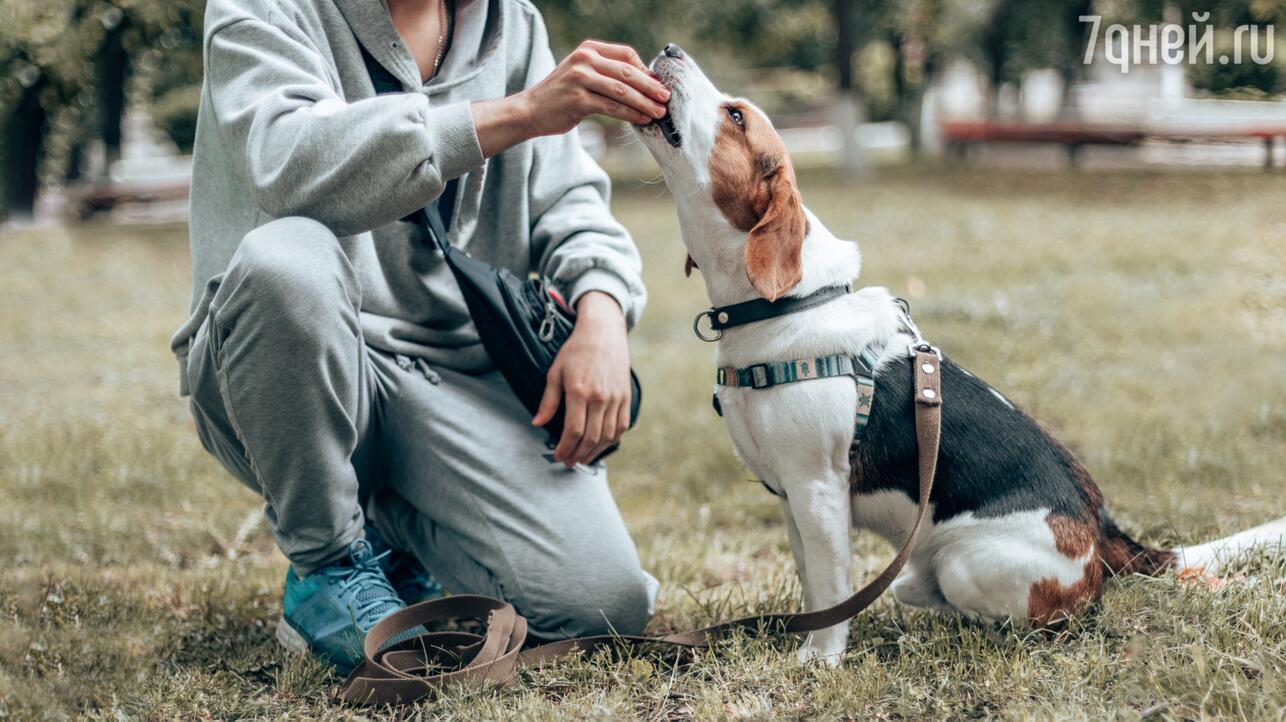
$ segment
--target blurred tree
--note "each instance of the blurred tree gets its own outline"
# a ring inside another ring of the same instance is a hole
[[[647,57],[671,40],[702,54],[715,53],[744,68],[791,68],[796,74],[774,75],[785,86],[810,73],[831,79],[837,94],[868,107],[872,118],[901,120],[911,129],[913,148],[918,146],[923,93],[948,58],[964,57],[979,63],[991,79],[993,94],[1035,68],[1056,68],[1063,74],[1065,91],[1084,74],[1083,56],[1089,24],[1079,22],[1080,15],[1101,14],[1107,22],[1158,23],[1168,6],[1187,26],[1193,12],[1211,12],[1210,23],[1222,28],[1286,23],[1286,0],[987,0],[717,0],[705,3],[621,2],[614,0],[535,0],[545,14],[556,53],[563,54],[586,36],[629,43]],[[18,216],[32,213],[42,171],[75,181],[90,149],[101,140],[107,163],[95,166],[101,173],[120,152],[122,115],[130,103],[147,105],[155,122],[184,151],[191,149],[200,94],[202,0],[0,0],[0,178],[4,208]],[[1195,87],[1219,94],[1266,95],[1285,90],[1284,56],[1277,65],[1191,65],[1189,77]]]
[[[841,135],[841,150],[840,167],[843,172],[851,176],[864,174],[868,169],[868,164],[856,137],[857,128],[863,119],[862,105],[854,89],[852,68],[856,43],[855,38],[856,24],[853,2],[849,0],[834,0],[833,18],[836,31],[835,56],[834,62],[837,73],[834,122]]]
[[[131,21],[119,7],[109,6],[102,10],[99,18],[104,30],[94,59],[99,121],[99,135],[105,146],[105,167],[109,167],[120,157],[122,137],[122,119],[125,111],[126,85],[131,69],[130,59],[125,50],[124,38],[131,26]]]
[[[1221,54],[1233,54],[1233,29],[1243,25],[1259,27],[1261,43],[1267,40],[1265,27],[1286,25],[1286,0],[1221,0],[1217,4],[1205,0],[1097,0],[1094,4],[1095,11],[1104,17],[1104,23],[1118,23],[1131,27],[1136,24],[1146,25],[1159,22],[1167,17],[1182,28],[1187,39],[1189,25],[1197,25],[1197,36],[1202,36],[1207,25],[1217,28],[1214,40],[1216,62],[1206,64],[1204,54],[1198,55],[1196,63],[1187,64],[1188,79],[1194,88],[1221,96],[1249,98],[1264,98],[1286,92],[1286,53],[1277,53],[1273,63],[1262,65],[1246,60],[1239,64],[1222,64],[1217,59]],[[1285,38],[1276,36],[1279,49]],[[1249,53],[1249,48],[1242,47],[1243,56]],[[1202,18],[1200,22],[1193,19],[1194,14]]]
[[[755,67],[788,67],[810,71],[825,69],[832,63],[838,38],[832,12],[832,3],[821,0],[725,0],[718,2],[696,4],[695,26],[699,29],[699,37]]]
[[[990,3],[976,0],[862,0],[859,4],[862,30],[858,41],[868,49],[858,55],[863,61],[858,69],[861,88],[870,105],[873,119],[891,119],[903,122],[910,130],[912,152],[919,151],[923,96],[933,78],[950,57],[964,57],[980,62],[984,59],[983,44],[991,14]],[[872,46],[886,48],[890,63],[871,62],[886,53],[871,53]]]
[[[33,213],[39,182],[39,165],[45,149],[45,138],[54,112],[79,95],[78,85],[91,85],[86,69],[83,48],[65,30],[80,18],[70,2],[27,3],[21,0],[3,0],[0,4],[0,121],[4,126],[3,170],[4,202],[9,215],[28,219]]]
[[[192,152],[202,80],[202,52],[204,0],[170,0],[166,2],[151,1],[164,10],[166,18],[151,19],[157,25],[147,44],[136,55],[138,81],[136,90],[140,101],[148,105],[154,122],[175,144],[181,152]]]
[[[0,0],[0,122],[4,127],[5,147],[1,150],[4,208],[13,217],[28,217],[33,213],[43,161],[50,155],[51,140],[57,141],[65,178],[78,179],[85,148],[93,140],[102,140],[106,152],[102,172],[120,155],[121,127],[130,83],[139,60],[164,48],[168,40],[176,50],[175,29],[183,37],[194,37],[195,53],[189,48],[187,62],[155,62],[151,65],[159,76],[184,70],[181,86],[200,82],[199,32],[205,0]]]
[[[618,2],[610,0],[535,0],[545,19],[556,55],[561,57],[582,41],[589,38],[628,44],[638,49],[641,55],[646,58],[669,41],[669,30],[683,26],[694,10],[688,3],[643,2]]]
[[[1027,72],[1038,69],[1056,69],[1063,75],[1064,99],[1073,82],[1082,78],[1086,69],[1083,60],[1089,25],[1078,20],[1081,16],[1093,14],[1093,0],[994,0],[981,40],[981,46],[989,77],[992,95],[989,111],[993,116],[999,111],[999,92],[1006,83],[1019,83]],[[1064,102],[1065,113],[1069,106]]]
[[[536,0],[545,18],[556,54],[564,54],[584,39],[591,38],[630,44],[646,59],[669,42],[696,42],[705,50],[716,50],[736,56],[754,67],[789,67],[815,71],[831,63],[835,38],[827,0],[726,0],[704,3],[682,3],[650,2],[624,3],[611,0]]]
[[[49,78],[33,68],[23,68],[17,75],[17,88],[9,102],[4,131],[4,204],[12,216],[21,219],[29,219],[33,216],[38,185],[38,168],[48,117],[41,98],[49,87]]]
[[[1192,66],[1188,78],[1195,89],[1206,91],[1216,96],[1234,99],[1267,99],[1283,91],[1283,71],[1280,63],[1259,64],[1245,60],[1241,63],[1223,64],[1217,61],[1212,63],[1200,62]],[[1234,33],[1230,30],[1222,30],[1217,33],[1214,45],[1216,58],[1222,55],[1232,57],[1235,53]],[[1243,40],[1241,51],[1245,57],[1249,52],[1246,46],[1247,41]]]
[[[1242,39],[1243,62],[1225,64],[1217,60],[1221,55],[1234,56],[1236,43],[1233,29],[1242,26],[1258,26],[1258,47],[1262,53],[1266,48],[1267,37],[1266,26],[1286,26],[1286,0],[1224,0],[1215,9],[1201,8],[1194,2],[1172,3],[1179,6],[1183,23],[1191,22],[1191,13],[1210,10],[1210,23],[1221,29],[1214,40],[1216,62],[1206,63],[1203,56],[1191,69],[1189,79],[1194,88],[1221,96],[1248,99],[1263,99],[1286,91],[1286,53],[1278,53],[1273,63],[1261,64],[1249,60],[1248,36]],[[1279,44],[1284,38],[1273,37]]]

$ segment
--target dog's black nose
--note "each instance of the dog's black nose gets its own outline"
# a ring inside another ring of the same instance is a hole
[[[666,56],[673,58],[684,58],[684,52],[677,44],[669,43],[664,47],[663,52]]]

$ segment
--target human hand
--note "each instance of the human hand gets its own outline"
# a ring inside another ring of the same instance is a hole
[[[566,57],[547,77],[522,93],[530,109],[533,123],[539,135],[567,133],[587,116],[598,114],[641,125],[664,116],[671,91],[653,77],[634,49],[625,45],[586,40]]]
[[[532,424],[541,427],[553,419],[561,403],[565,408],[563,433],[554,453],[555,459],[569,467],[579,463],[589,463],[620,438],[629,427],[631,398],[630,363],[624,316],[620,307],[612,297],[602,292],[590,291],[577,302],[577,319],[571,336],[560,350],[547,376],[546,389]]]
[[[634,50],[628,46],[587,40],[566,57],[549,75],[530,88],[505,98],[474,102],[472,110],[480,146],[486,158],[531,138],[568,132],[587,116],[600,114],[639,125],[664,117],[671,92],[652,75]]]

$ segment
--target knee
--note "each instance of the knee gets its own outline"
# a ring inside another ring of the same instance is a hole
[[[226,298],[220,306],[239,305],[226,297],[234,296],[243,304],[270,310],[272,317],[280,319],[290,328],[306,328],[327,317],[326,311],[340,308],[346,298],[352,308],[359,303],[355,274],[334,233],[320,223],[307,218],[289,217],[272,221],[251,231],[244,237],[232,259],[220,292]]]
[[[536,604],[528,620],[535,633],[543,637],[556,638],[613,634],[636,635],[642,633],[652,615],[655,593],[655,582],[636,566],[631,569],[622,569],[583,576],[570,583],[560,584],[552,595]]]
[[[331,294],[347,285],[352,271],[335,235],[325,226],[313,220],[299,217],[289,217],[272,221],[249,232],[240,243],[231,261],[227,278],[236,285],[246,285],[253,288],[255,296],[262,299],[279,300],[287,299],[308,300],[320,294]]]

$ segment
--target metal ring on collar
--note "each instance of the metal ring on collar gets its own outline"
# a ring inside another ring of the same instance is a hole
[[[710,309],[697,314],[693,322],[693,331],[696,336],[703,341],[708,342],[715,342],[722,338],[722,330],[715,330],[713,336],[708,336],[703,333],[700,327],[700,322],[702,318],[707,318],[713,324],[713,318],[714,310]]]

